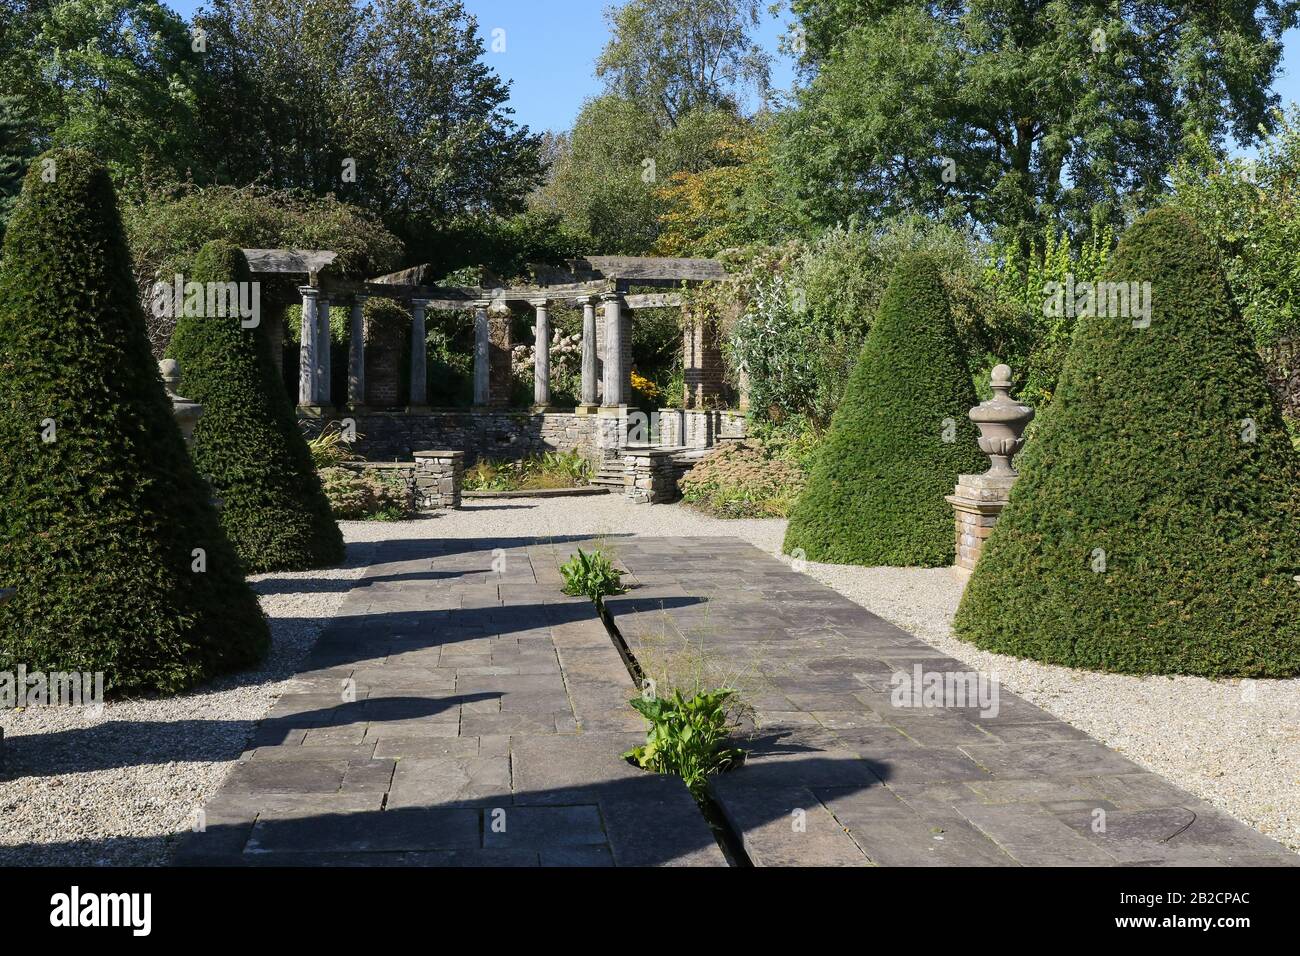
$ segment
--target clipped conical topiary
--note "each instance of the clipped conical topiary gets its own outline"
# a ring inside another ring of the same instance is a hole
[[[180,315],[167,353],[181,365],[181,394],[205,406],[194,433],[193,457],[200,473],[209,480],[222,503],[221,522],[249,572],[299,570],[326,567],[342,562],[344,545],[272,355],[267,323],[243,318],[232,309],[222,308],[226,315]],[[251,277],[243,251],[228,243],[214,240],[201,248],[186,279],[198,283],[238,284],[235,288],[250,289]],[[254,297],[244,292],[241,301],[250,306]]]
[[[128,252],[108,175],[89,153],[62,148],[39,157],[29,173],[8,229],[0,272],[0,586],[17,587],[17,596],[0,610],[0,671],[28,670],[104,672],[106,687],[118,692],[173,691],[258,661],[270,643],[266,622],[184,445],[149,346]]]
[[[784,544],[787,553],[801,548],[808,560],[869,565],[950,565],[955,553],[954,512],[944,497],[952,493],[959,474],[985,470],[988,461],[978,452],[976,432],[967,415],[977,400],[966,360],[956,334],[938,264],[926,254],[914,254],[899,261],[832,421],[827,438],[814,461],[806,488],[791,513]]]
[[[1166,207],[1146,215],[1127,232],[1106,273],[1109,283],[1150,282],[1149,312],[1118,308],[1105,310],[1114,317],[1080,317],[1054,399],[1017,463],[1021,476],[972,576],[955,620],[959,636],[983,648],[1062,665],[1139,674],[1285,676],[1300,673],[1300,462],[1291,446],[1250,335],[1234,309],[1215,250],[1184,212]]]

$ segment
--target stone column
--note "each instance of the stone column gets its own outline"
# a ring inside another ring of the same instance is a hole
[[[601,296],[605,311],[605,330],[604,405],[608,407],[625,404],[628,398],[623,389],[627,375],[623,360],[622,295],[618,293],[606,293]]]
[[[347,401],[349,406],[360,407],[365,405],[365,338],[364,305],[369,297],[364,295],[355,295],[352,301],[350,311],[350,337],[348,391]]]
[[[332,398],[331,336],[330,319],[330,300],[324,296],[320,296],[318,306],[318,319],[319,329],[317,339],[317,372],[318,380],[317,403],[322,406],[330,406]]]
[[[411,299],[412,312],[410,372],[410,407],[415,408],[427,407],[427,367],[425,311],[429,300],[421,299]]]
[[[594,301],[590,295],[577,299],[583,308],[581,383],[580,405],[574,410],[580,415],[589,415],[594,413],[598,405],[599,398],[598,385],[597,326]]]
[[[311,286],[303,286],[298,289],[303,298],[300,331],[299,383],[299,407],[313,407],[318,405],[318,379],[317,375],[318,355],[318,335],[319,331],[318,312],[319,290]]]
[[[489,401],[490,391],[489,387],[490,377],[489,362],[490,342],[489,321],[487,311],[489,303],[485,301],[474,302],[475,317],[474,322],[475,341],[474,353],[473,402],[475,406],[486,406]]]
[[[531,300],[536,316],[535,327],[534,370],[535,383],[534,390],[534,405],[541,410],[549,406],[551,397],[549,380],[550,368],[549,349],[551,334],[547,299]]]

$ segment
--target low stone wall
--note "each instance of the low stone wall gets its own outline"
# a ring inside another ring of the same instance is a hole
[[[746,421],[744,413],[730,410],[686,409],[665,408],[658,410],[658,444],[665,446],[700,448],[711,447],[721,439],[744,438],[746,434]]]
[[[526,411],[486,410],[450,410],[426,412],[360,412],[350,415],[343,413],[317,418],[300,417],[305,432],[312,437],[332,423],[350,418],[354,421],[358,438],[353,450],[368,461],[411,461],[415,452],[427,449],[452,449],[464,452],[464,465],[471,465],[479,459],[519,459],[549,451],[577,451],[589,458],[595,458],[595,418],[567,412],[534,413]]]

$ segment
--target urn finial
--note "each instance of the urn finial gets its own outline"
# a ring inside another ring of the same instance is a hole
[[[203,405],[177,395],[180,380],[180,365],[175,359],[162,359],[158,364],[167,394],[173,405],[173,415],[180,429],[187,446],[192,446],[194,429],[203,412]]]
[[[1010,398],[1012,371],[1007,364],[999,364],[992,369],[989,382],[995,396],[970,410],[969,416],[980,430],[979,447],[991,460],[991,466],[986,475],[1014,477],[1017,473],[1011,466],[1011,460],[1024,444],[1023,432],[1035,414],[1033,409]]]

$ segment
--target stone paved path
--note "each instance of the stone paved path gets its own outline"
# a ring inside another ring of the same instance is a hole
[[[174,859],[179,864],[260,865],[726,865],[711,831],[680,780],[643,773],[619,759],[620,752],[645,739],[641,720],[626,704],[637,690],[589,600],[562,596],[558,567],[569,548],[541,541],[387,541],[319,641],[299,675],[256,732],[254,741],[205,810],[204,831],[187,836]]]
[[[644,737],[640,720],[626,704],[637,688],[587,599],[564,597],[557,567],[577,545],[603,547],[626,567],[632,590],[607,602],[624,636],[645,661],[691,644],[711,666],[737,676],[755,710],[756,726],[746,766],[713,779],[715,799],[755,865],[1069,865],[1296,864],[1296,855],[1009,692],[998,690],[996,715],[972,700],[959,707],[949,685],[938,707],[897,707],[893,698],[894,674],[960,675],[965,666],[737,538],[614,537],[606,540],[463,539],[386,541],[257,735],[205,812],[205,829],[182,842],[175,862],[238,865],[723,865],[727,862],[682,782],[637,771],[617,755]]]
[[[613,544],[633,589],[607,603],[632,651],[647,659],[690,641],[716,669],[738,675],[757,712],[757,736],[745,767],[714,778],[714,795],[755,864],[916,865],[1295,865],[1300,859],[1273,841],[1006,690],[999,690],[997,709],[955,705],[956,685],[946,687],[942,707],[894,707],[894,673],[960,675],[967,667],[739,539],[629,537]]]

